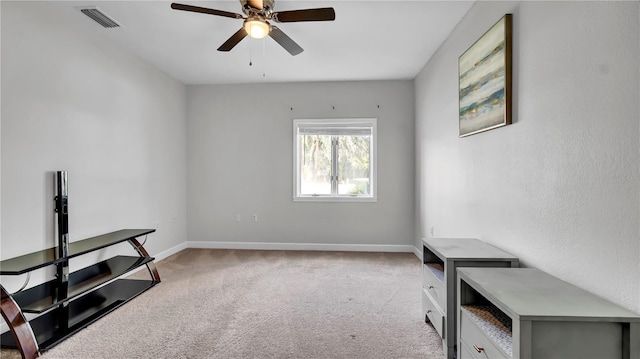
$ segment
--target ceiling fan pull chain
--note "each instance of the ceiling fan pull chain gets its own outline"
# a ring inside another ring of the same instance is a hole
[[[250,43],[249,48],[250,55],[249,58],[250,56],[249,66],[252,66],[252,47]]]
[[[263,78],[266,77],[266,60],[265,39],[262,39],[262,43],[263,57],[263,75],[262,73]]]

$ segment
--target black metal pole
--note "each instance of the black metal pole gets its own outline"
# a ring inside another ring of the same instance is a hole
[[[68,192],[67,171],[57,171],[55,177],[55,186],[56,192],[55,203],[55,209],[57,220],[57,241],[58,247],[57,254],[59,259],[66,259],[57,264],[56,285],[57,289],[55,298],[62,303],[58,306],[57,327],[65,332],[68,328],[69,312],[68,304],[65,300],[68,295],[69,269],[69,262],[67,258],[69,254],[68,243],[69,238],[68,227],[69,229],[68,218]]]

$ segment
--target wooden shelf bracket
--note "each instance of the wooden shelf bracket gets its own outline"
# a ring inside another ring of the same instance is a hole
[[[0,311],[4,319],[8,325],[23,359],[29,359],[36,358],[40,356],[38,345],[35,336],[31,327],[16,303],[2,285],[0,285],[1,300],[0,301]]]

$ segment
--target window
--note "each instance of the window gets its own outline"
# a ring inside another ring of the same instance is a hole
[[[332,119],[330,120],[294,120],[294,200],[299,201],[376,201],[376,119],[346,119],[342,120]]]

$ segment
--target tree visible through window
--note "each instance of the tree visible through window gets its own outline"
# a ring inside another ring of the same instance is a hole
[[[295,180],[296,186],[294,198],[298,200],[331,199],[361,199],[370,200],[375,199],[375,119],[347,120],[294,120],[295,167]]]

